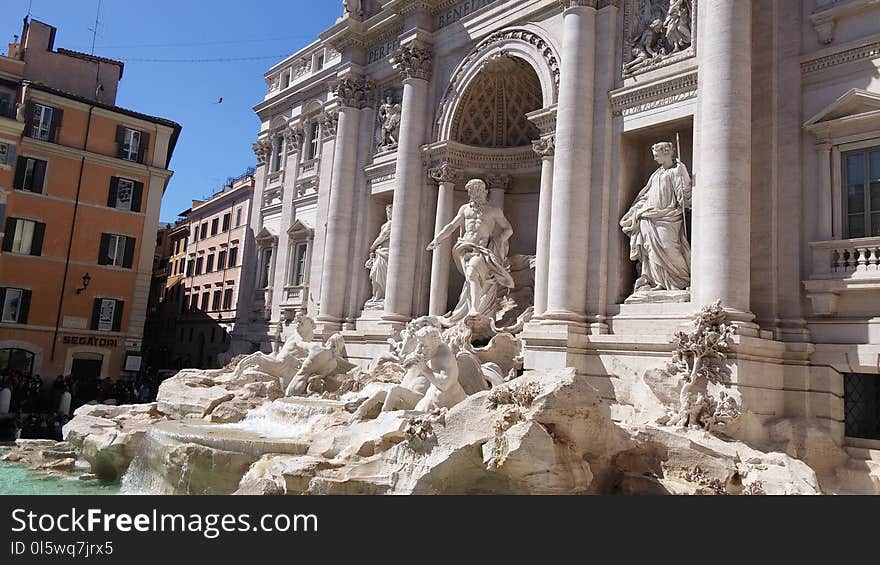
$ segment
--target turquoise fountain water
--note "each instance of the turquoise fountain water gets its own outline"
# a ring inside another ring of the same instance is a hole
[[[104,483],[97,481],[82,481],[75,479],[50,477],[46,475],[33,472],[18,464],[5,462],[0,462],[0,495],[116,495],[119,491],[121,486],[117,483]]]

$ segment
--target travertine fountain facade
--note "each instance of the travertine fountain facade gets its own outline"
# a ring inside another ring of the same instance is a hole
[[[736,435],[759,446],[788,434],[805,436],[802,455],[821,468],[822,453],[844,448],[857,462],[878,453],[863,420],[877,404],[845,402],[844,385],[875,395],[880,367],[880,120],[880,6],[866,0],[373,0],[344,2],[344,15],[315,42],[266,72],[269,93],[255,109],[263,124],[254,148],[258,158],[252,229],[258,252],[249,258],[256,285],[241,295],[253,298],[250,324],[238,337],[244,350],[276,348],[293,331],[295,315],[302,310],[317,321],[316,335],[325,339],[341,331],[350,362],[365,364],[381,355],[410,320],[429,314],[453,323],[468,315],[485,314],[523,340],[525,370],[575,368],[611,405],[615,421],[631,419],[648,371],[668,363],[678,333],[698,311],[719,301],[724,310],[729,393],[751,420]],[[481,234],[481,222],[491,221],[491,233]]]

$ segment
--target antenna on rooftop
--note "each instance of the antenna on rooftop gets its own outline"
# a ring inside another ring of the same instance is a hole
[[[26,16],[29,20],[32,12],[32,10],[33,0],[29,0],[27,15],[28,16]]]
[[[97,9],[94,26],[93,28],[89,28],[89,31],[92,31],[93,38],[92,39],[91,51],[90,54],[94,55],[96,40],[97,36],[99,35],[98,30],[101,24],[100,19],[100,13],[102,4],[102,0],[98,0],[98,4]]]

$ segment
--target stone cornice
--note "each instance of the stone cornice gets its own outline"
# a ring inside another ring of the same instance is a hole
[[[467,146],[456,142],[440,142],[423,147],[423,161],[429,166],[437,167],[444,163],[454,168],[462,170],[482,170],[484,175],[503,173],[511,173],[524,170],[536,170],[540,165],[540,161],[531,146],[526,147],[491,149]]]
[[[643,111],[696,97],[698,90],[698,77],[696,69],[661,81],[644,86],[631,87],[615,90],[610,93],[610,98],[613,116],[618,116],[635,114]]]
[[[21,136],[24,130],[25,124],[24,122],[19,122],[13,118],[8,118],[0,116],[0,133],[10,135],[17,138]],[[9,142],[14,142],[13,140],[9,140]],[[4,140],[5,143],[8,140]]]
[[[574,8],[586,7],[596,9],[598,4],[597,0],[558,0],[561,7],[563,11],[565,11]]]
[[[42,152],[74,159],[85,158],[87,162],[107,166],[130,174],[156,176],[163,178],[170,178],[174,172],[169,170],[150,166],[145,164],[141,164],[114,157],[107,156],[88,151],[25,137],[21,141],[19,152],[21,154],[29,149],[35,149]]]
[[[880,40],[876,40],[869,43],[858,45],[840,50],[836,52],[812,57],[801,62],[801,70],[802,74],[806,75],[818,72],[840,65],[866,60],[870,60],[880,58]]]
[[[809,17],[811,23],[817,35],[819,42],[826,45],[833,42],[836,24],[838,20],[855,16],[878,6],[877,0],[833,0],[815,9]]]
[[[531,112],[526,115],[527,119],[535,125],[542,137],[555,133],[556,128],[557,110],[557,105],[555,104],[552,106]]]

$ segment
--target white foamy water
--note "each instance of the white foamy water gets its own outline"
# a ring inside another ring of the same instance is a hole
[[[249,413],[244,420],[237,423],[215,425],[211,429],[222,430],[232,430],[254,434],[260,437],[276,439],[293,439],[309,432],[315,423],[333,410],[327,407],[306,405],[286,405],[283,410],[272,404],[267,404]]]

